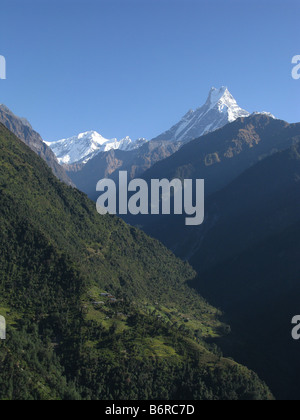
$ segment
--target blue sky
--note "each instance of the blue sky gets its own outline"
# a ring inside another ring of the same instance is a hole
[[[250,111],[266,110],[290,122],[300,121],[300,80],[296,81],[291,78],[292,56],[300,54],[299,22],[300,0],[68,0],[1,0],[0,53],[7,59],[7,80],[0,80],[0,100],[19,115],[27,117],[37,131],[49,142],[90,130],[96,130],[106,137],[145,137],[149,139],[167,129],[189,110],[203,104],[211,86],[220,87],[226,85],[242,107]]]

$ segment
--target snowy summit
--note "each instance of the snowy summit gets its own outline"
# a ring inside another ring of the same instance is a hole
[[[172,128],[155,138],[154,140],[159,140],[186,143],[205,134],[216,130],[242,117],[248,117],[250,113],[241,108],[226,87],[221,87],[220,89],[212,88],[209,93],[207,100],[203,106],[195,110],[191,110],[176,124]],[[87,163],[91,159],[101,152],[106,152],[112,149],[117,149],[125,151],[129,151],[137,149],[148,141],[143,138],[133,141],[128,136],[119,141],[116,139],[107,139],[103,137],[98,133],[94,131],[89,131],[70,138],[47,144],[55,154],[61,164]],[[268,113],[261,113],[269,116],[275,118],[274,116]]]
[[[139,139],[133,142],[128,136],[119,141],[115,138],[110,140],[105,138],[95,131],[89,131],[70,138],[64,139],[54,142],[48,142],[46,143],[53,151],[61,164],[68,164],[81,163],[86,164],[91,159],[101,152],[106,152],[112,149],[117,149],[125,151],[133,150],[142,146],[146,141],[146,139]]]
[[[240,108],[234,98],[226,87],[222,87],[219,89],[213,88],[211,89],[206,103],[201,107],[195,110],[191,110],[175,125],[169,130],[157,137],[156,140],[162,140],[179,141],[184,143],[188,142],[205,134],[216,130],[231,122],[232,122],[241,117],[246,117],[250,115],[250,113]]]

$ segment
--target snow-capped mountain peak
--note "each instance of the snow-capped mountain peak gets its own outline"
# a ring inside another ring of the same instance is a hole
[[[195,110],[191,110],[175,125],[169,130],[157,137],[156,140],[163,140],[178,141],[186,143],[207,133],[213,131],[222,127],[228,123],[232,122],[241,117],[246,117],[251,114],[239,107],[236,101],[229,91],[228,88],[223,86],[219,90],[213,87],[210,91],[207,100],[203,106]]]
[[[214,106],[220,102],[218,101],[225,102],[229,99],[231,101],[236,102],[232,95],[230,93],[228,89],[228,88],[223,86],[219,89],[217,89],[214,87],[211,88],[207,101],[207,102],[210,106]]]
[[[147,140],[142,138],[135,141],[132,141],[130,137],[127,136],[119,141],[115,138],[111,139],[107,139],[95,131],[88,131],[72,137],[53,142],[48,142],[46,143],[53,151],[61,164],[68,164],[81,163],[85,164],[100,152],[106,152],[112,149],[117,149],[125,151],[133,150],[143,145]]]
[[[220,113],[226,113],[227,111],[228,117],[228,122],[232,122],[241,116],[241,114],[245,114],[246,117],[250,114],[248,112],[241,109],[238,105],[236,101],[229,91],[227,87],[223,87],[219,89],[213,87],[210,92],[207,102],[208,107],[209,105],[209,110],[216,108],[218,109]]]
[[[167,131],[152,140],[162,140],[183,143],[183,144],[216,130],[242,117],[247,117],[251,114],[240,107],[235,99],[229,91],[227,87],[223,86],[219,89],[211,88],[207,99],[203,106],[196,109],[188,111],[180,121]],[[106,152],[112,149],[118,149],[124,151],[129,151],[137,149],[147,142],[143,137],[134,141],[128,136],[118,141],[116,138],[110,139],[105,138],[95,131],[89,131],[73,137],[47,144],[53,151],[61,164],[86,163],[100,152]],[[269,116],[275,118],[272,114],[266,113],[261,113]]]

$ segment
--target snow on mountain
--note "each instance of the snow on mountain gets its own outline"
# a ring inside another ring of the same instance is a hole
[[[220,89],[212,88],[205,104],[201,107],[195,110],[191,110],[176,124],[169,130],[152,140],[161,141],[168,141],[186,143],[207,133],[217,130],[241,117],[247,117],[251,114],[240,107],[234,98],[226,87],[221,87]],[[119,141],[115,138],[110,140],[103,137],[98,133],[94,131],[90,131],[76,136],[51,143],[46,143],[53,151],[61,164],[86,163],[100,152],[106,152],[112,149],[119,149],[125,151],[130,151],[138,148],[145,144],[147,140],[143,138],[133,141],[128,136]],[[264,112],[262,113],[274,118],[276,118],[271,114]]]
[[[125,151],[133,150],[140,147],[148,141],[142,138],[135,141],[133,141],[128,137],[123,138],[119,142],[116,138],[112,139],[107,139],[105,138],[95,131],[87,131],[89,132],[82,133],[77,136],[53,142],[48,142],[46,143],[53,151],[61,164],[87,163],[91,159],[101,152],[106,152],[112,149],[117,149]]]
[[[155,140],[160,140],[179,141],[185,143],[222,127],[228,123],[232,122],[241,117],[246,117],[251,114],[239,107],[236,101],[226,87],[219,88],[221,89],[212,88],[205,104],[201,107],[195,110],[191,110],[175,125],[169,130],[155,138]]]
[[[271,118],[276,119],[276,117],[272,114],[269,112],[264,112],[266,111],[260,112],[256,112],[258,111],[254,112],[253,111],[252,115],[265,115]]]

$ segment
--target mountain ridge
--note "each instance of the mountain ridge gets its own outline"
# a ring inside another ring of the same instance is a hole
[[[300,140],[285,151],[278,152],[255,164],[222,190],[212,195],[207,201],[207,218],[204,225],[198,231],[198,247],[189,262],[200,274],[201,281],[194,282],[194,287],[212,302],[226,312],[227,318],[233,328],[233,335],[237,338],[230,343],[225,339],[227,348],[240,362],[245,363],[260,374],[270,385],[279,399],[299,399],[299,373],[298,343],[292,339],[290,325],[292,317],[298,312],[300,287],[299,281],[300,223],[299,209],[300,205]]]
[[[220,89],[212,88],[204,105],[195,110],[191,110],[175,125],[165,132],[157,136],[150,141],[168,141],[176,143],[184,144],[207,133],[212,132],[237,119],[243,117],[247,117],[251,114],[239,107],[236,101],[229,91],[227,87],[221,87]],[[95,131],[90,131],[73,137],[53,142],[47,142],[47,145],[53,150],[61,164],[85,164],[100,153],[112,150],[132,151],[139,148],[149,141],[142,137],[134,142],[128,136],[119,141],[115,139],[108,140]],[[269,116],[275,117],[268,113]]]
[[[238,175],[245,169],[253,163],[277,151],[286,149],[293,144],[293,138],[298,136],[300,124],[290,124],[284,121],[270,117],[266,114],[253,114],[247,117],[240,118],[229,124],[190,142],[184,145],[174,154],[162,162],[158,162],[147,171],[143,176],[145,179],[158,178],[166,178],[170,179],[177,178],[187,179],[206,178],[206,187],[209,193],[216,191],[224,186]],[[219,169],[222,165],[226,165],[228,172],[228,179],[219,178]],[[233,160],[243,162],[244,167],[240,169],[232,165]],[[211,179],[213,174],[213,184]]]
[[[82,164],[66,165],[64,167],[68,175],[78,189],[86,193],[92,200],[96,201],[97,196],[96,189],[96,185],[100,179],[109,178],[118,183],[119,171],[127,171],[129,180],[140,176],[154,164],[170,156],[178,150],[183,145],[180,143],[176,143],[165,141],[149,141],[139,148],[131,151],[111,150],[108,152],[102,152],[98,154],[85,165]]]
[[[102,152],[108,152],[111,150],[132,151],[140,147],[148,141],[144,138],[140,138],[134,141],[128,136],[119,141],[115,138],[110,140],[105,138],[95,131],[89,131],[72,137],[54,142],[48,142],[46,143],[55,154],[60,164],[65,164],[69,165],[76,164],[85,164],[96,156]]]
[[[215,130],[241,117],[246,117],[250,115],[250,113],[240,108],[235,100],[229,91],[227,87],[224,86],[219,89],[213,87],[210,91],[207,99],[204,105],[195,110],[191,110],[176,124],[167,131],[157,136],[154,140],[180,141],[186,143],[207,133]]]
[[[52,170],[55,176],[68,185],[74,185],[61,166],[58,161],[55,155],[49,147],[45,143],[39,134],[34,130],[30,124],[27,119],[16,116],[9,108],[4,105],[0,105],[0,123],[2,123],[22,141],[27,145],[39,156],[45,161]]]
[[[214,132],[192,141],[185,145],[170,157],[154,165],[141,176],[147,183],[152,179],[205,179],[205,203],[211,195],[223,189],[243,173],[254,165],[277,152],[285,150],[299,142],[300,138],[300,124],[289,124],[283,121],[277,120],[265,115],[259,114],[239,119]],[[123,218],[129,223],[141,227],[147,234],[160,240],[176,254],[182,258],[191,258],[201,237],[202,227],[192,229],[184,226],[183,216],[133,216],[129,215]],[[209,216],[206,212],[205,220]],[[212,217],[211,223],[215,222]]]

